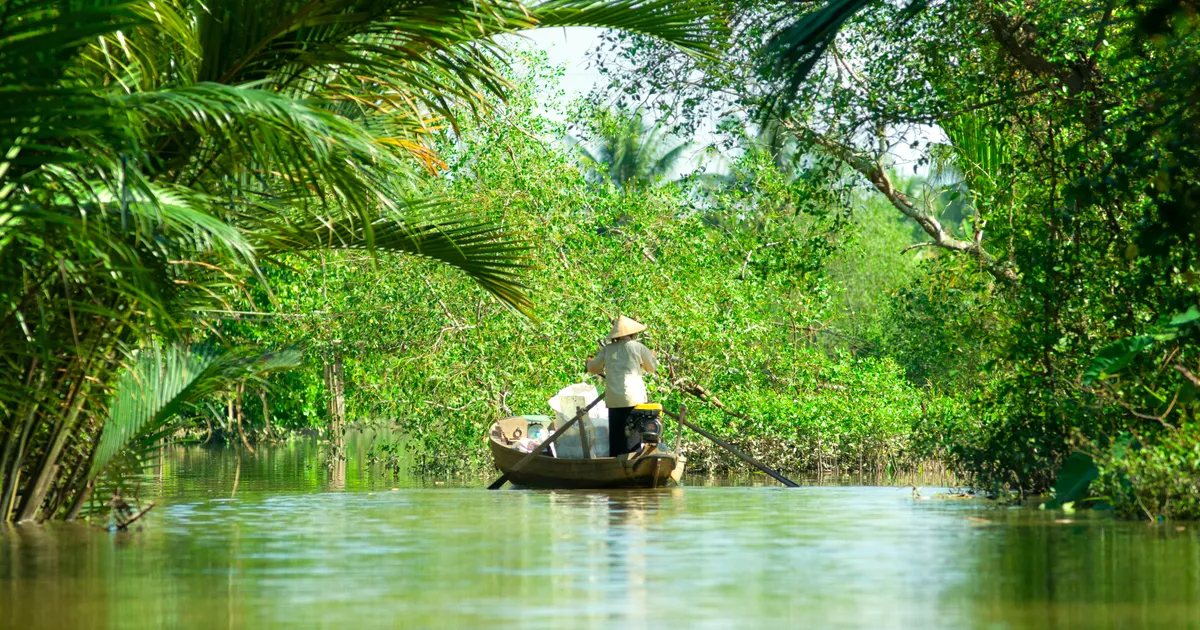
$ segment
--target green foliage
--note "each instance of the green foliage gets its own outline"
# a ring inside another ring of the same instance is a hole
[[[679,108],[679,126],[693,125],[714,108],[746,108],[754,118],[777,116],[781,125],[795,132],[799,152],[826,156],[841,164],[841,174],[919,225],[921,265],[870,313],[837,323],[869,341],[846,340],[849,348],[871,348],[899,362],[913,381],[949,393],[970,406],[972,420],[956,432],[934,431],[922,437],[985,490],[1047,492],[1071,452],[1090,452],[1107,472],[1099,481],[1125,490],[1114,495],[1118,509],[1129,515],[1144,481],[1122,476],[1119,456],[1142,462],[1142,452],[1185,452],[1194,421],[1193,392],[1198,339],[1188,322],[1157,321],[1161,313],[1185,313],[1196,305],[1200,175],[1198,87],[1200,37],[1195,2],[1150,1],[1112,4],[1069,0],[1021,5],[995,1],[891,4],[839,0],[814,6],[749,2],[730,6],[728,55],[718,62],[690,61],[644,40],[608,56],[604,64],[618,90],[654,88],[659,92],[642,100],[695,105]],[[1156,455],[1153,487],[1167,493],[1166,479],[1190,476],[1184,459]],[[905,186],[896,167],[915,161],[914,175],[925,165],[934,169],[918,186]],[[1132,435],[1133,447],[1108,459],[1098,457],[1121,435]],[[680,67],[672,77],[640,77],[638,67]],[[918,131],[935,124],[946,135]]]
[[[264,284],[274,263],[291,255],[338,249],[363,250],[376,265],[390,252],[438,261],[465,274],[510,308],[528,312],[530,303],[521,281],[524,246],[519,236],[424,184],[444,164],[433,148],[441,128],[457,126],[461,114],[485,116],[511,89],[503,74],[509,58],[499,36],[545,25],[607,26],[668,39],[688,54],[707,55],[705,3],[622,0],[603,2],[556,0],[528,6],[515,2],[360,0],[71,1],[15,0],[4,5],[0,44],[0,262],[0,379],[0,521],[74,516],[88,496],[96,445],[109,420],[120,423],[103,443],[107,460],[154,414],[121,406],[111,418],[105,404],[138,349],[153,340],[185,346],[211,332],[217,320],[254,291],[271,305],[272,288]],[[168,398],[188,390],[181,382],[161,383]]]
[[[1200,434],[1194,422],[1176,431],[1168,431],[1151,443],[1142,443],[1131,435],[1115,441],[1111,447],[1100,452],[1097,461],[1100,471],[1098,495],[1108,497],[1121,515],[1132,518],[1144,518],[1154,521],[1169,519],[1195,520],[1200,517],[1200,484],[1196,483],[1200,475]]]
[[[1099,476],[1099,471],[1092,459],[1089,455],[1082,453],[1073,453],[1066,460],[1057,473],[1054,489],[1054,499],[1043,504],[1046,509],[1058,509],[1075,502],[1087,496],[1088,487]]]
[[[462,279],[408,260],[375,268],[366,257],[343,253],[318,260],[289,259],[287,266],[268,271],[283,315],[260,323],[230,323],[268,343],[286,339],[304,342],[310,350],[309,374],[320,370],[319,359],[341,353],[346,360],[349,416],[355,421],[397,425],[421,472],[441,473],[488,464],[485,437],[489,424],[501,414],[546,412],[547,400],[565,385],[585,380],[583,364],[615,315],[622,312],[650,325],[644,341],[658,352],[664,368],[648,380],[652,397],[672,407],[687,403],[691,419],[786,471],[858,468],[881,473],[917,465],[909,439],[913,428],[935,414],[957,414],[954,404],[908,385],[893,360],[828,353],[816,330],[830,312],[836,291],[826,269],[852,236],[855,227],[830,204],[826,183],[780,172],[766,154],[737,162],[740,177],[727,185],[694,189],[685,182],[623,189],[594,187],[559,140],[567,129],[533,113],[548,103],[536,86],[554,78],[534,73],[496,121],[463,127],[447,160],[446,194],[527,236],[534,323],[513,319]],[[744,468],[690,435],[686,445],[695,469],[723,472]],[[679,380],[703,385],[744,416],[734,419],[678,393]]]
[[[572,140],[578,147],[582,161],[595,180],[608,182],[622,190],[630,187],[652,185],[670,175],[689,146],[687,142],[678,142],[672,147],[667,147],[668,136],[660,126],[646,124],[642,112],[600,111],[590,115],[586,140]]]
[[[1082,384],[1086,386],[1117,372],[1125,367],[1144,351],[1152,347],[1155,342],[1170,342],[1185,336],[1200,317],[1200,309],[1192,305],[1187,311],[1175,315],[1160,324],[1157,329],[1148,334],[1137,335],[1117,341],[1100,350],[1091,364],[1083,373]]]
[[[902,351],[899,343],[922,344],[924,335],[910,323],[911,331],[902,331],[892,311],[893,305],[899,302],[898,294],[902,291],[913,292],[912,281],[932,262],[903,251],[915,243],[911,224],[901,220],[892,208],[877,197],[869,196],[857,201],[853,213],[853,228],[846,244],[829,262],[828,269],[836,291],[831,315],[826,334],[833,345],[878,352],[880,343],[889,349],[891,356],[905,366],[907,361],[920,361],[916,354]],[[923,383],[927,380],[921,370],[915,366],[909,370],[914,382]]]
[[[399,424],[427,470],[480,462],[485,427],[497,414],[539,410],[558,387],[582,378],[582,362],[611,317],[623,312],[645,321],[666,368],[650,387],[667,404],[679,404],[681,383],[703,384],[742,416],[695,408],[696,421],[793,471],[844,467],[849,459],[876,471],[938,457],[989,490],[1040,494],[1061,482],[1059,501],[1078,495],[1082,452],[1095,459],[1095,486],[1125,515],[1196,516],[1200,252],[1200,30],[1194,2],[890,3],[837,0],[824,4],[558,0],[527,6],[512,2],[342,0],[194,3],[14,0],[7,5],[0,49],[0,249],[0,520],[72,515],[87,495],[87,479],[139,435],[152,436],[223,360],[134,349],[186,346],[213,334],[221,346],[305,344],[305,369],[277,376],[273,397],[284,427],[323,426],[325,387],[316,370],[345,361],[352,416]],[[587,119],[601,150],[591,157],[615,186],[594,186],[561,144],[567,130],[534,114],[545,98],[527,85],[546,75],[512,80],[499,36],[536,26],[614,26],[603,67],[627,101],[651,87],[657,126],[611,112]],[[685,150],[660,140],[719,111],[729,176],[658,183]],[[693,463],[713,471],[731,463],[698,449]],[[122,370],[145,359],[148,379]]]

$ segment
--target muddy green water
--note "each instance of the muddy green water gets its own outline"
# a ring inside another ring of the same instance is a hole
[[[914,500],[906,487],[688,487],[657,491],[535,491],[405,483],[351,461],[344,482],[329,483],[314,444],[294,443],[250,454],[226,450],[178,449],[166,457],[143,491],[160,501],[139,531],[115,534],[84,525],[25,526],[0,531],[0,628],[425,628],[429,627],[630,628],[1200,628],[1200,523],[1151,527],[1086,513],[1058,523],[1063,515],[963,501]]]

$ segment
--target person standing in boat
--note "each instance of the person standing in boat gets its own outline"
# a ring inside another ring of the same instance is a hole
[[[626,432],[629,418],[635,406],[648,402],[643,375],[656,372],[657,362],[654,353],[637,340],[638,334],[647,329],[644,325],[628,317],[620,316],[614,322],[612,330],[608,336],[608,343],[592,358],[585,363],[588,373],[605,375],[605,401],[609,414],[609,434],[610,456],[616,456],[630,451]]]

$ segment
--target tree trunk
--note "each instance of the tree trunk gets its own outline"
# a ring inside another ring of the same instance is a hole
[[[225,435],[228,436],[233,432],[236,421],[234,406],[234,395],[231,391],[227,396],[226,411],[226,421],[224,429]]]
[[[89,435],[85,432],[83,442],[88,450],[77,469],[82,472],[82,478],[86,480],[75,497],[65,517],[68,522],[76,519],[83,505],[87,501],[95,487],[96,479],[90,477],[98,443],[103,429],[100,425]]]
[[[82,476],[85,472],[84,466],[87,461],[87,453],[80,450],[69,464],[65,461],[60,467],[60,471],[67,471],[60,476],[61,481],[51,494],[43,516],[42,521],[47,520],[52,517],[65,507],[72,490],[83,483]],[[80,439],[86,439],[86,436],[80,436]]]
[[[87,501],[95,487],[95,480],[93,479],[87,482],[77,497],[65,518],[68,521],[74,521],[77,517],[83,505]],[[89,466],[91,461],[89,457]]]
[[[12,448],[12,459],[2,497],[0,497],[0,522],[8,522],[17,500],[24,464],[24,460],[29,450],[29,441],[40,418],[40,402],[36,400],[31,403],[23,426],[14,427],[13,432],[20,432],[20,437],[18,443],[6,445],[5,460],[10,456],[9,449]],[[38,390],[42,389],[47,378],[43,368],[39,382]]]
[[[326,386],[329,394],[328,410],[330,435],[335,438],[343,434],[345,418],[344,383],[343,361],[340,354],[334,357],[332,362],[325,365]]]
[[[243,444],[252,455],[256,453],[249,443],[244,432],[243,427],[244,408],[243,404],[244,382],[240,382],[236,388],[235,398],[236,424],[238,434]]]
[[[37,400],[26,400],[11,414],[12,424],[5,428],[7,434],[2,458],[0,458],[0,523],[8,522],[20,477],[20,472],[27,428],[31,426],[38,411]],[[34,374],[38,372],[39,360],[34,358],[30,363],[25,380],[27,390],[33,381]],[[42,391],[46,376],[44,369],[40,371],[38,386],[34,391]]]
[[[270,420],[270,415],[266,390],[265,387],[259,390],[259,396],[261,401],[264,424],[264,435],[269,438],[272,436],[272,432]]]
[[[332,482],[335,488],[344,484],[345,472],[345,438],[344,434],[345,418],[344,381],[343,362],[340,354],[336,354],[331,362],[325,365],[326,384],[329,395],[328,409],[329,423],[330,459],[329,463]]]
[[[49,447],[36,472],[27,494],[23,499],[17,518],[18,522],[36,519],[38,513],[53,482],[57,477],[58,459],[74,427],[80,412],[87,399],[84,382],[81,378],[69,398],[70,409],[65,418],[57,425]]]

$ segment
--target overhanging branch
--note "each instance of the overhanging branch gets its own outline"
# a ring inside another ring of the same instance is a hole
[[[999,261],[983,247],[983,223],[977,225],[972,240],[959,239],[947,231],[937,218],[923,211],[903,192],[897,189],[878,161],[848,146],[813,131],[803,126],[788,121],[783,123],[789,129],[796,133],[799,138],[814,143],[865,177],[897,210],[917,223],[933,241],[909,247],[905,251],[919,247],[932,246],[965,254],[976,260],[984,270],[1001,282],[1008,284],[1018,282],[1016,272],[1011,264]]]

